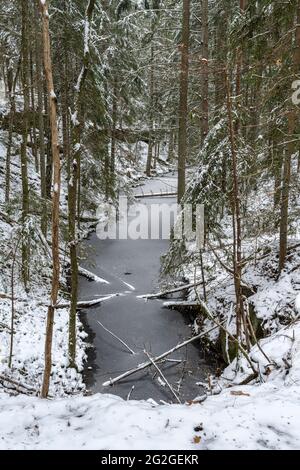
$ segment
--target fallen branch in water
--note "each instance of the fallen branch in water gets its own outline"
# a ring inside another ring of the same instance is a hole
[[[90,280],[95,282],[107,284],[108,286],[109,282],[108,281],[85,269],[80,266],[78,266],[78,273],[82,276]],[[70,262],[69,258],[65,258],[65,262],[69,264],[70,264]]]
[[[87,301],[79,301],[77,304],[77,310],[80,310],[84,308],[88,308],[93,307],[99,304],[104,301],[108,300],[116,296],[116,294],[110,294],[110,295]],[[55,309],[59,309],[68,308],[70,307],[70,302],[66,302],[62,303],[59,303],[54,306]]]
[[[99,321],[97,321],[98,323],[103,329],[109,333],[120,342],[125,346],[130,353],[134,355],[135,353],[124,341],[111,331],[107,328]]]
[[[196,301],[170,301],[166,302],[163,302],[163,307],[167,308],[186,307],[198,307],[201,305]]]
[[[159,374],[170,390],[178,402],[180,405],[181,403],[181,402],[179,398],[173,388],[164,375],[152,358],[146,350],[144,350],[145,355],[146,355]]]
[[[199,281],[199,282],[188,284],[183,285],[166,291],[162,291],[154,294],[150,294],[140,295],[136,297],[138,298],[151,299],[162,298],[170,294],[183,291],[184,290],[189,289],[202,285],[203,281]],[[214,277],[213,279],[209,279],[207,282],[213,281]]]
[[[179,344],[161,355],[154,358],[153,359],[154,362],[157,362],[185,346],[199,339],[219,327],[215,326],[204,332],[190,338],[182,343]],[[123,379],[128,377],[153,365],[151,361],[138,365],[135,369],[127,371],[119,376],[115,378],[105,382],[102,384],[104,387],[111,386]]]

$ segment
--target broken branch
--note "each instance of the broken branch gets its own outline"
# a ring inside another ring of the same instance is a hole
[[[168,356],[172,353],[178,350],[192,342],[197,340],[206,335],[217,328],[219,326],[215,326],[204,332],[190,338],[182,343],[179,344],[161,355],[152,359],[155,363]],[[102,384],[104,387],[111,386],[123,379],[128,377],[151,366],[153,362],[149,361],[141,364],[134,369],[127,371],[119,376],[115,378],[105,382]]]
[[[149,353],[145,350],[144,351],[145,355],[146,355],[159,374],[163,380],[167,385],[171,392],[174,396],[178,402],[180,405],[181,403],[181,402],[179,398],[173,388],[164,375],[152,358]]]
[[[111,295],[103,296],[103,297],[88,301],[79,301],[77,304],[77,310],[85,309],[88,308],[93,307],[99,304],[104,301],[116,296],[116,294],[109,294]],[[68,308],[70,307],[70,302],[66,302],[62,303],[59,303],[54,306],[55,309],[59,309]]]
[[[97,321],[98,323],[103,329],[109,333],[120,342],[125,346],[130,353],[134,355],[135,353],[124,341],[111,331],[107,328],[99,321]]]

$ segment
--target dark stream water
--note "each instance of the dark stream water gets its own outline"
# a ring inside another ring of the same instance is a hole
[[[94,392],[111,393],[126,398],[131,390],[130,399],[145,399],[152,398],[157,401],[175,402],[174,397],[167,386],[162,385],[153,367],[125,379],[113,386],[103,387],[104,382],[148,360],[143,349],[155,356],[161,354],[185,339],[189,338],[191,334],[190,324],[191,320],[188,315],[164,308],[161,300],[145,300],[137,298],[138,295],[155,292],[159,289],[160,257],[167,251],[169,242],[165,240],[100,240],[94,232],[88,239],[84,241],[82,247],[87,254],[87,260],[82,265],[99,276],[107,280],[109,284],[91,282],[81,276],[79,282],[80,300],[90,300],[106,294],[120,294],[94,307],[82,312],[82,318],[89,335],[89,339],[93,346],[89,354],[89,358],[85,372],[85,378],[88,389]],[[192,399],[203,391],[195,382],[203,380],[211,369],[210,363],[197,343],[193,343],[169,356],[173,359],[181,359],[182,363],[166,362],[159,366],[182,400]],[[161,190],[174,191],[176,184],[176,178],[167,176],[153,180],[136,189],[136,193],[148,193],[150,189],[155,193]],[[98,321],[122,339],[136,353],[131,355],[123,345],[100,326]],[[142,199],[147,205],[155,203],[175,203],[174,198],[155,198]]]

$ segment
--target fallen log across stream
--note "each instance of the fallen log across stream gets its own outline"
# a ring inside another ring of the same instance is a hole
[[[157,362],[185,346],[197,340],[219,327],[219,325],[213,327],[206,331],[190,338],[187,340],[177,345],[171,349],[161,355],[154,358],[150,361],[143,363],[139,365],[135,368],[128,371],[110,380],[103,383],[103,387],[111,386],[120,381],[132,375],[149,367],[153,365],[153,362]]]
[[[135,194],[134,196],[136,199],[147,198],[166,197],[172,197],[177,196],[177,192],[163,192],[159,193],[149,192],[151,193],[147,193]]]
[[[110,295],[100,297],[96,299],[83,301],[78,301],[76,309],[80,310],[96,306],[102,302],[110,299],[114,297],[118,296],[118,294],[108,294]],[[62,302],[64,303],[59,303],[54,306],[55,309],[59,309],[68,308],[70,307],[70,302]]]
[[[201,305],[196,301],[166,301],[168,302],[163,302],[163,307],[166,308],[187,307],[201,307]]]
[[[198,282],[189,284],[185,284],[181,286],[167,290],[168,291],[161,291],[157,293],[151,294],[146,294],[137,296],[137,298],[150,299],[154,299],[163,298],[171,294],[183,291],[184,290],[193,288],[203,284],[203,283],[204,282],[200,281]]]

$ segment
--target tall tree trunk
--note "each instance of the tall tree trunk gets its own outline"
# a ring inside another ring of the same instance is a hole
[[[30,134],[31,137],[32,153],[34,157],[35,165],[35,169],[38,174],[39,172],[39,164],[37,148],[37,135],[36,130],[37,126],[36,121],[36,116],[35,95],[35,91],[37,87],[36,71],[34,71],[33,56],[33,52],[31,48],[30,53],[30,86],[31,94],[30,92],[31,104],[32,118],[33,122]],[[31,36],[32,44],[34,41],[32,33]]]
[[[209,38],[208,21],[208,0],[202,0],[202,58],[202,100],[201,98],[202,106],[201,134],[202,143],[203,143],[208,133],[209,127],[209,105],[208,100],[209,96],[208,79],[209,68],[208,63],[209,55],[208,42]]]
[[[274,209],[277,209],[279,207],[281,196],[280,191],[281,185],[282,163],[282,158],[277,146],[278,140],[275,136],[273,139],[272,146],[272,152],[274,182]],[[278,220],[277,219],[276,224],[277,225],[278,224]]]
[[[292,103],[288,113],[288,143],[284,158],[283,179],[282,183],[281,202],[280,233],[279,260],[279,273],[283,270],[285,263],[287,251],[288,227],[288,212],[290,188],[291,164],[291,157],[295,151],[294,132],[295,134],[297,120],[296,113],[296,108]],[[296,77],[298,73],[300,65],[300,0],[298,0],[297,5],[296,27],[293,57],[293,63],[292,67],[294,76]]]
[[[57,113],[57,107],[54,89],[52,65],[50,39],[49,24],[48,1],[41,0],[40,5],[42,16],[43,44],[45,73],[49,98],[52,153],[53,167],[53,178],[52,213],[52,259],[53,267],[52,280],[51,297],[50,304],[48,308],[45,345],[45,364],[43,381],[41,395],[44,399],[48,396],[52,363],[52,344],[55,306],[57,302],[58,297],[60,274],[59,245],[59,219],[60,211],[59,207],[60,199],[60,188],[61,184],[60,169],[59,143],[58,136]]]
[[[190,0],[183,0],[182,34],[181,51],[180,85],[179,116],[178,147],[178,203],[180,203],[185,191],[185,177],[186,167],[187,145],[187,125],[188,103],[188,84],[189,62],[189,47],[190,25]]]
[[[117,80],[115,77],[114,82],[113,90],[112,107],[112,127],[111,144],[110,167],[110,175],[112,195],[114,196],[115,194],[115,169],[116,147],[116,131],[117,123],[118,101],[118,97]]]
[[[236,88],[235,93],[237,98],[237,102],[239,106],[241,105],[240,100],[241,102],[241,79],[243,63],[243,51],[241,46],[238,46],[237,51],[237,55],[236,76]],[[240,0],[240,9],[242,14],[243,14],[246,8],[247,4],[247,0]],[[235,120],[234,130],[236,134],[239,132],[240,122],[239,118]]]
[[[13,73],[13,68],[11,64],[10,60],[7,60],[7,89],[10,106],[9,127],[9,131],[7,148],[6,161],[5,186],[5,202],[9,203],[10,198],[11,168],[11,154],[12,146],[13,130],[15,113],[16,109],[15,100],[15,93],[16,85],[20,68],[21,58],[18,63],[17,69],[14,78]]]
[[[75,89],[74,111],[72,117],[72,158],[71,175],[68,186],[68,215],[69,237],[69,243],[71,267],[71,275],[70,279],[71,289],[71,302],[69,316],[69,345],[68,349],[69,363],[69,367],[76,367],[76,323],[78,292],[78,269],[77,250],[76,215],[77,202],[78,174],[81,156],[81,137],[83,125],[81,121],[83,115],[81,107],[83,90],[89,68],[90,56],[89,44],[90,40],[90,26],[95,4],[95,0],[89,0],[85,14],[84,53],[83,64],[77,82]]]
[[[52,146],[51,137],[52,139],[51,132],[51,126],[49,125],[50,119],[49,118],[45,127],[45,135],[47,140],[46,151],[46,164],[45,168],[46,168],[45,176],[46,196],[48,200],[51,200],[51,191],[53,171],[53,164],[51,148]],[[48,117],[51,113],[48,93],[47,88],[47,84],[45,81],[44,86],[44,103],[45,115]]]
[[[149,102],[150,106],[149,115],[149,135],[148,148],[146,168],[146,175],[149,176],[151,175],[151,171],[153,156],[153,149],[154,141],[153,143],[154,135],[154,79],[154,48],[152,43],[151,46],[151,60],[150,73]],[[154,34],[154,28],[152,24],[152,34]]]
[[[168,162],[172,163],[174,158],[174,132],[172,128],[171,128],[169,132],[168,143],[168,154],[167,158]]]
[[[48,219],[46,182],[46,170],[45,147],[45,134],[44,117],[43,113],[44,109],[44,97],[43,74],[43,44],[42,46],[43,37],[39,21],[39,0],[35,0],[34,21],[35,54],[36,59],[37,105],[38,119],[39,141],[39,160],[41,196],[42,202],[41,230],[45,237],[47,233],[47,223]]]
[[[25,227],[29,211],[29,191],[28,180],[27,157],[28,120],[29,110],[29,85],[28,81],[29,69],[29,64],[28,57],[29,52],[28,43],[28,6],[26,0],[22,0],[22,83],[24,103],[23,113],[22,132],[21,157],[21,168],[22,190],[22,225],[23,229],[22,242],[22,277],[25,289],[28,290],[29,274],[29,241],[26,228]]]
[[[231,91],[228,72],[226,72],[227,94],[227,109],[228,115],[229,137],[231,149],[232,167],[233,190],[232,197],[233,227],[233,255],[234,277],[236,300],[236,334],[238,339],[241,338],[242,328],[242,324],[244,316],[244,309],[241,285],[242,263],[242,235],[241,222],[240,199],[238,172],[238,166],[235,133],[233,119]],[[246,335],[246,323],[244,320],[245,333]]]

